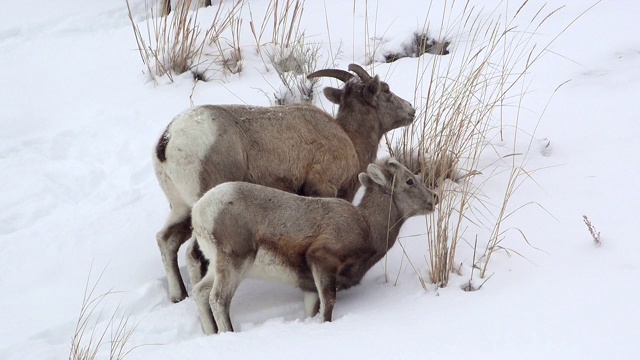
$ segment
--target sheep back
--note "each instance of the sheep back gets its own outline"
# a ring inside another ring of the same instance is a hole
[[[156,169],[160,179],[164,173],[173,178],[176,185],[183,185],[184,189],[177,189],[184,195],[189,192],[193,202],[209,189],[225,181],[246,181],[298,194],[314,195],[316,189],[319,196],[337,196],[340,188],[348,186],[357,178],[358,160],[354,146],[349,137],[330,115],[312,105],[303,105],[268,107],[259,107],[236,105],[205,105],[186,110],[172,121],[158,143],[156,151]]]

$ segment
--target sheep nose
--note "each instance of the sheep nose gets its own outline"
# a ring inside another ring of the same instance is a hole
[[[437,205],[439,202],[439,197],[436,192],[432,192],[433,200],[433,205]]]

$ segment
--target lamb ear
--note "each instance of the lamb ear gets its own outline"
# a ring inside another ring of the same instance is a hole
[[[324,87],[323,92],[324,96],[331,102],[335,104],[340,104],[341,94],[342,96],[342,90],[331,87]]]
[[[394,158],[389,158],[387,161],[387,166],[391,171],[396,172],[400,169],[401,169],[403,165],[398,161]]]
[[[373,104],[373,102],[375,98],[378,94],[380,90],[380,83],[379,76],[377,75],[369,81],[365,86],[363,90],[363,94],[364,98],[368,103]]]
[[[389,182],[387,177],[379,166],[375,164],[370,164],[367,168],[367,173],[371,180],[376,183],[382,186],[386,186],[388,182]]]
[[[372,179],[371,179],[367,173],[362,172],[362,173],[359,174],[358,177],[360,184],[366,188],[371,186],[373,183]]]

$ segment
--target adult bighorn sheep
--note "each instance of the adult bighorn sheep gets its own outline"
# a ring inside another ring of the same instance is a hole
[[[408,217],[430,213],[437,202],[436,194],[425,187],[413,173],[394,159],[388,159],[380,165],[370,164],[366,173],[359,174],[359,181],[366,189],[358,207],[342,199],[304,197],[259,185],[242,182],[232,182],[221,184],[210,190],[193,206],[192,215],[194,236],[192,246],[197,242],[204,258],[189,258],[189,273],[199,273],[203,260],[210,263],[204,277],[193,288],[204,332],[208,334],[233,330],[229,314],[230,302],[243,277],[250,277],[284,283],[301,288],[305,293],[305,307],[307,315],[312,316],[320,311],[323,321],[331,321],[337,290],[348,288],[359,283],[367,271],[386,254],[395,242],[401,226]]]
[[[414,120],[415,110],[410,103],[393,94],[386,83],[379,80],[379,76],[371,77],[360,65],[352,64],[348,68],[358,76],[343,70],[325,69],[309,74],[307,78],[330,77],[344,81],[343,89],[326,87],[323,91],[328,100],[339,105],[335,119],[323,110],[311,105],[257,107],[236,105],[202,106],[191,108],[174,118],[158,141],[153,158],[155,172],[161,187],[170,203],[171,210],[165,225],[157,234],[157,240],[167,274],[169,296],[175,303],[185,298],[187,293],[178,268],[177,254],[179,247],[191,237],[191,207],[208,190],[226,181],[242,181],[254,183],[306,196],[327,197],[338,197],[351,201],[359,186],[357,176],[370,163],[375,160],[380,139],[387,131],[410,124]]]

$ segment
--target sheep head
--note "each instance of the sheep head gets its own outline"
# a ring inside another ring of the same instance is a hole
[[[366,173],[360,173],[358,178],[361,184],[369,191],[373,188],[377,188],[384,193],[391,194],[394,203],[404,216],[409,216],[427,214],[433,211],[439,200],[437,194],[425,186],[416,175],[394,158],[391,158],[369,165]]]
[[[350,64],[348,68],[358,76],[343,70],[333,69],[320,70],[307,75],[308,79],[319,77],[331,77],[343,81],[344,85],[341,89],[330,87],[326,87],[322,90],[326,98],[333,103],[339,105],[338,116],[341,111],[352,110],[360,117],[366,117],[376,115],[380,122],[382,133],[393,129],[411,124],[415,116],[415,110],[410,103],[391,92],[388,84],[380,80],[378,75],[372,76],[365,71],[362,67],[356,64]]]

